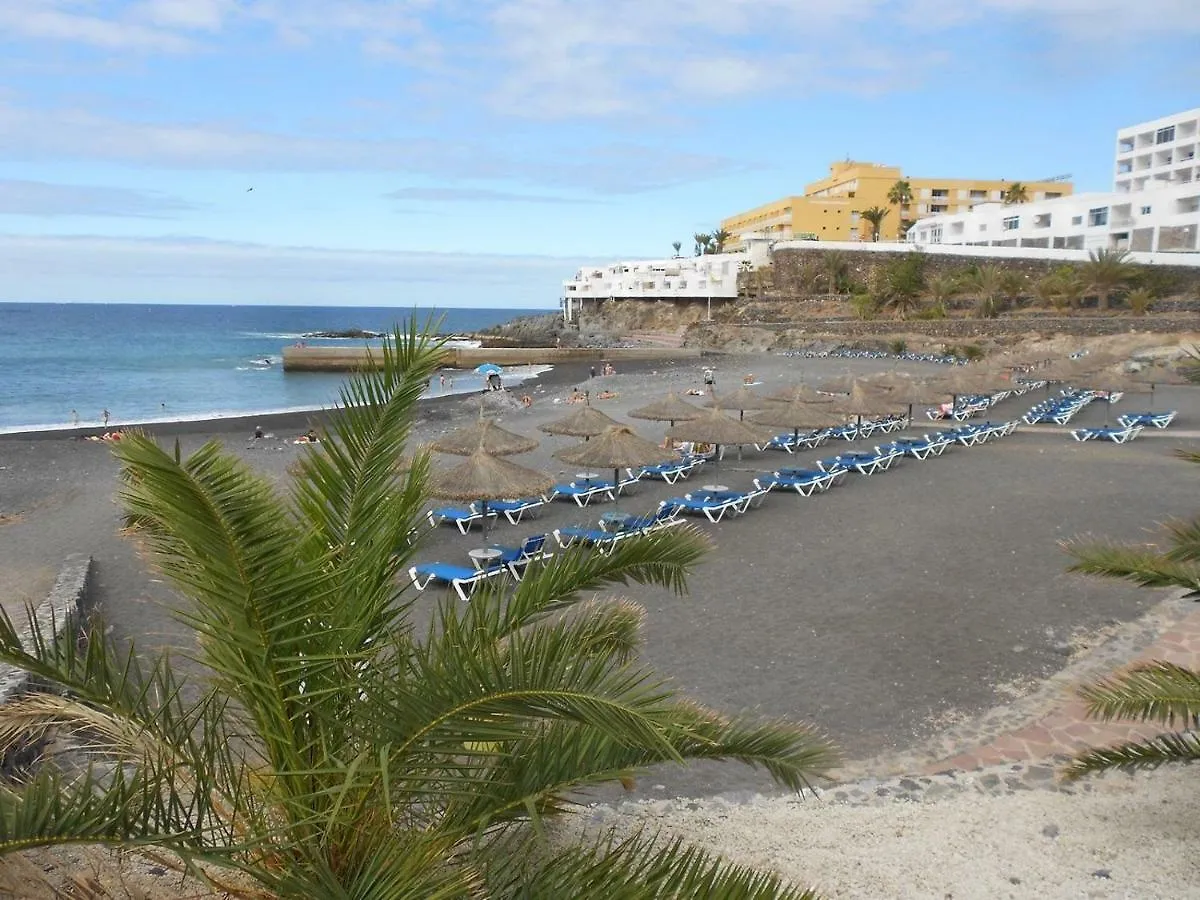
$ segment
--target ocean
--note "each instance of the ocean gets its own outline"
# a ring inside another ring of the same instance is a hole
[[[110,411],[110,423],[212,418],[226,415],[316,409],[333,405],[343,376],[323,373],[283,373],[280,352],[308,332],[356,329],[389,332],[395,322],[413,315],[412,308],[0,303],[0,432],[70,427],[77,417],[80,425],[100,425],[103,409]],[[442,334],[472,332],[523,315],[546,313],[545,309],[416,309],[419,324],[429,315],[441,317]],[[481,377],[453,372],[453,392],[481,389]],[[307,339],[308,345],[337,345],[346,341]],[[436,381],[430,393],[445,392]]]

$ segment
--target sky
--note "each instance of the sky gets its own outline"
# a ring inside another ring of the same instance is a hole
[[[665,256],[731,214],[800,190],[843,157],[900,165],[908,175],[1032,180],[1071,172],[1077,190],[1109,190],[1116,129],[1200,105],[1200,2],[1193,0],[758,0],[0,0],[0,300],[554,307],[562,284],[578,267],[614,259]]]

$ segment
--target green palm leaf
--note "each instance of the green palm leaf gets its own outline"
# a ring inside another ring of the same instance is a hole
[[[1178,718],[1191,725],[1200,714],[1200,673],[1168,662],[1152,661],[1135,667],[1080,689],[1079,694],[1086,700],[1089,716],[1103,720],[1126,719],[1158,722],[1172,727]]]
[[[1064,777],[1069,780],[1076,780],[1085,776],[1115,769],[1133,771],[1156,768],[1162,765],[1200,761],[1200,734],[1192,732],[1161,735],[1148,741],[1132,742],[1109,748],[1094,748],[1078,754],[1064,769]]]

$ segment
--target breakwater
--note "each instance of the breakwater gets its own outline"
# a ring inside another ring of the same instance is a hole
[[[448,347],[444,349],[443,366],[469,370],[485,363],[492,363],[503,366],[536,365],[552,365],[576,362],[681,359],[697,359],[702,352],[697,349],[644,347],[640,348],[474,348]],[[283,348],[282,355],[284,371],[307,372],[351,372],[373,365],[379,357],[379,351],[368,347],[293,347]]]

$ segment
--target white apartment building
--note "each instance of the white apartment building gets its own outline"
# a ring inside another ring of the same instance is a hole
[[[907,242],[923,245],[952,245],[986,247],[1014,247],[1086,251],[1108,248],[1144,253],[1200,253],[1200,158],[1200,108],[1119,129],[1116,142],[1114,192],[1080,194],[1010,206],[994,203],[979,204],[966,212],[919,219],[906,235]]]
[[[744,252],[650,260],[624,261],[579,269],[573,278],[563,282],[562,301],[564,321],[574,322],[580,309],[588,302],[625,299],[727,301],[737,300],[737,272],[750,268],[750,256]]]
[[[978,205],[968,212],[920,219],[906,234],[907,242],[925,245],[955,245],[1080,250],[1088,251],[1104,248],[1122,249],[1139,252],[1174,253],[1198,252],[1197,233],[1200,226],[1200,182],[1160,187],[1135,193],[1113,192],[1082,193],[1052,200],[1013,205],[990,203]]]
[[[1114,191],[1124,193],[1133,193],[1158,187],[1200,182],[1200,107],[1169,116],[1120,129],[1117,134],[1115,161]]]

